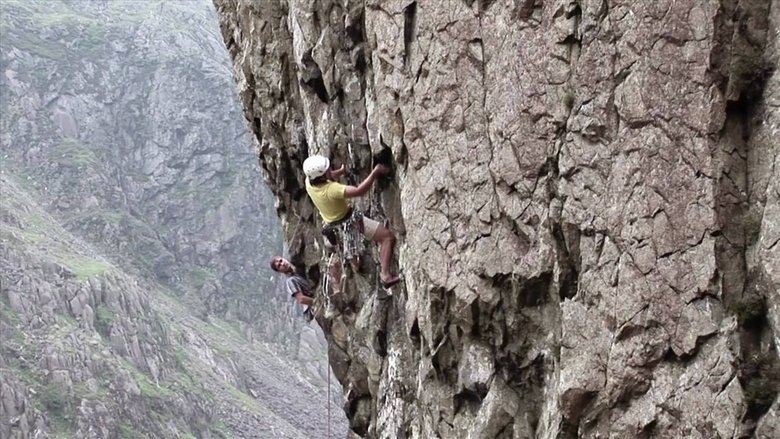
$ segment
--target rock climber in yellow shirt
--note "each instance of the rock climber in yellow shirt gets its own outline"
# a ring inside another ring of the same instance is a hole
[[[342,184],[334,180],[344,175],[346,171],[343,165],[338,169],[330,169],[330,161],[326,157],[315,155],[307,158],[303,164],[303,169],[306,176],[306,189],[309,196],[317,208],[326,226],[335,226],[353,223],[361,231],[365,238],[380,243],[380,277],[383,285],[388,286],[394,285],[400,281],[400,277],[391,271],[392,260],[395,241],[395,237],[389,228],[353,209],[352,205],[349,199],[366,195],[378,176],[388,174],[391,170],[383,165],[376,165],[368,177],[356,187]]]

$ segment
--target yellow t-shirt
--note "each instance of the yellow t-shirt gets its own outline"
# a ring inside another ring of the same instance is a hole
[[[307,178],[306,181],[306,190],[311,199],[319,211],[322,218],[326,223],[332,223],[341,220],[349,213],[351,206],[348,200],[345,196],[346,185],[330,181],[318,186],[312,186]]]

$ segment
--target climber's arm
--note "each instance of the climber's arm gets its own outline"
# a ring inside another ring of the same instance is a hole
[[[307,305],[311,306],[312,305],[314,301],[311,297],[307,296],[300,292],[297,292],[293,297],[295,298],[296,302],[302,305]]]
[[[368,177],[361,182],[357,187],[351,186],[346,186],[344,194],[345,198],[353,198],[365,195],[371,187],[378,176],[386,174],[390,172],[389,168],[383,165],[376,165]]]
[[[345,165],[342,165],[339,169],[333,170],[331,170],[331,176],[335,179],[339,178],[346,174],[346,170]]]

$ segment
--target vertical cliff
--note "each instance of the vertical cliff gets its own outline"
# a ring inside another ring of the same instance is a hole
[[[396,172],[362,203],[378,216],[385,216],[399,235],[399,262],[406,284],[388,301],[377,300],[372,276],[351,276],[348,301],[333,318],[320,318],[329,334],[331,363],[345,389],[345,407],[353,432],[366,437],[744,437],[777,435],[780,313],[780,166],[780,78],[777,73],[780,4],[775,1],[425,1],[274,1],[216,0],[224,40],[231,55],[246,118],[254,132],[265,177],[274,193],[290,251],[315,273],[322,270],[319,220],[303,189],[302,162],[310,154],[325,154],[364,177],[374,162],[390,163]]]

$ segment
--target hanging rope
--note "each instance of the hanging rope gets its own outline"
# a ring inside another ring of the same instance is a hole
[[[330,393],[331,381],[330,358],[330,353],[329,348],[327,355],[328,359],[326,367],[327,367],[327,399],[328,397],[327,406],[327,415],[328,419],[327,426],[327,438],[330,439],[331,437],[331,400]]]
[[[376,182],[371,188],[368,194],[368,205],[366,211],[367,214],[370,218],[375,219],[376,210],[374,208],[374,204],[373,200],[374,198],[374,194],[377,189]],[[373,172],[374,164],[374,159],[372,155],[371,159],[370,168]]]

